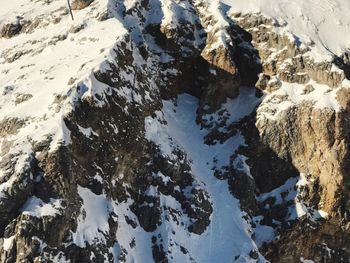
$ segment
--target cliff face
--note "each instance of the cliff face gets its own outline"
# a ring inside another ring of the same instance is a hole
[[[344,262],[349,260],[348,230],[349,190],[348,168],[349,158],[349,64],[346,53],[320,62],[312,54],[314,43],[303,43],[285,30],[282,25],[260,13],[238,13],[221,2],[211,1],[115,1],[72,1],[75,21],[70,21],[69,10],[58,1],[38,2],[24,1],[19,5],[13,2],[1,22],[0,89],[0,209],[0,262],[303,262],[308,259],[317,262]]]
[[[238,24],[252,34],[253,45],[259,52],[263,69],[255,86],[266,91],[266,95],[257,109],[255,125],[259,142],[250,145],[251,158],[250,163],[259,188],[263,191],[270,191],[282,180],[286,180],[293,174],[302,174],[306,181],[302,188],[296,187],[301,193],[296,199],[305,204],[295,206],[297,217],[301,217],[298,222],[287,227],[288,230],[281,230],[281,237],[268,248],[267,257],[274,262],[295,262],[297,258],[311,259],[317,262],[329,261],[338,262],[346,261],[348,257],[347,246],[340,248],[339,244],[345,241],[348,231],[347,220],[348,204],[349,125],[348,119],[349,105],[349,84],[346,70],[337,70],[334,65],[339,58],[329,62],[315,61],[309,53],[312,47],[305,45],[297,46],[290,35],[277,35],[272,29],[273,21],[254,14],[243,15],[233,14]],[[274,205],[279,208],[280,204],[272,190],[272,200],[263,198],[265,207],[267,203],[273,210],[266,212],[273,218],[281,217],[281,212],[275,216]],[[322,223],[315,223],[315,216],[324,218]],[[346,63],[341,62],[343,69],[347,67]],[[290,209],[282,216],[289,216]],[[265,183],[268,179],[273,179],[271,183]]]

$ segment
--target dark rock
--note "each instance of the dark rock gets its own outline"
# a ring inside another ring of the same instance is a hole
[[[2,27],[0,33],[0,37],[9,38],[11,38],[17,35],[21,32],[22,28],[22,26],[20,22],[18,21],[12,23],[6,24]]]

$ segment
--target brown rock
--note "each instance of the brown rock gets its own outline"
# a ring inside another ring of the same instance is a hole
[[[71,4],[72,10],[80,10],[85,8],[89,6],[94,0],[73,0]]]

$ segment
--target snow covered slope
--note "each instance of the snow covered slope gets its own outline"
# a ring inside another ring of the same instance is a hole
[[[275,23],[284,26],[284,30],[294,35],[303,43],[313,43],[314,47],[313,51],[313,55],[322,57],[320,59],[326,58],[332,53],[339,55],[346,51],[348,52],[350,48],[350,19],[349,15],[350,9],[350,2],[346,0],[320,0],[316,2],[311,0],[297,0],[293,1],[285,0],[248,0],[244,1],[228,0],[221,1],[231,7],[231,12],[253,13],[260,13],[269,17],[275,19]]]
[[[24,33],[9,39],[0,38],[0,72],[1,94],[0,103],[1,107],[0,116],[1,120],[19,119],[20,125],[16,128],[21,128],[18,134],[8,139],[12,141],[12,152],[20,151],[24,154],[26,144],[44,140],[48,137],[52,137],[51,149],[54,150],[60,143],[69,143],[69,134],[62,119],[72,108],[68,101],[64,107],[57,104],[66,97],[72,85],[90,76],[95,67],[97,68],[106,59],[118,36],[126,33],[126,31],[117,20],[108,20],[98,23],[91,20],[106,12],[107,2],[100,1],[95,3],[90,9],[80,11],[75,13],[76,22],[71,20],[63,2],[55,0],[46,5],[41,1],[7,1],[1,11],[0,19],[2,23],[21,23],[25,24],[30,21]]]

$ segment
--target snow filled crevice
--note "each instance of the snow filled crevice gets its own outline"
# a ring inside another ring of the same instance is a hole
[[[252,240],[252,230],[249,224],[242,217],[246,214],[241,211],[239,202],[230,192],[226,181],[217,179],[212,169],[214,162],[221,167],[229,164],[231,155],[237,150],[240,145],[244,145],[244,138],[239,132],[221,144],[207,145],[204,142],[204,137],[208,134],[208,130],[202,128],[196,122],[196,111],[198,107],[198,99],[187,94],[180,94],[175,102],[171,101],[163,101],[163,107],[162,111],[157,113],[158,117],[154,118],[149,117],[145,119],[146,133],[146,137],[159,146],[162,153],[171,157],[172,150],[177,147],[183,150],[187,155],[190,162],[192,172],[196,180],[198,181],[208,194],[213,207],[213,212],[210,219],[211,221],[205,233],[199,236],[193,236],[186,241],[186,237],[182,242],[185,242],[185,246],[197,262],[215,262],[219,257],[222,262],[246,262],[250,260],[248,255],[252,251],[258,251],[256,243]],[[239,109],[236,113],[238,119],[242,113]],[[254,103],[251,110],[243,113],[249,114],[254,108]],[[229,106],[226,103],[224,107]],[[260,256],[262,261],[265,260]],[[232,119],[236,118],[232,115]],[[243,111],[246,111],[243,106]]]
[[[142,104],[146,101],[151,101],[150,90],[160,88],[152,77],[145,80],[148,90],[143,94],[138,91],[146,89],[135,80],[137,75],[153,74],[162,69],[154,66],[175,60],[157,45],[151,35],[144,33],[146,27],[152,23],[166,25],[171,29],[177,29],[181,20],[191,20],[190,1],[164,0],[149,0],[150,9],[138,7],[133,11],[129,11],[142,1],[130,0],[110,0],[94,1],[89,7],[75,12],[75,21],[71,21],[64,2],[58,0],[48,1],[5,0],[4,8],[0,12],[0,24],[10,21],[17,15],[29,20],[38,18],[42,20],[37,28],[9,39],[0,38],[0,120],[16,119],[21,120],[13,133],[0,137],[0,149],[9,141],[13,144],[8,154],[16,158],[16,173],[28,166],[34,144],[48,140],[50,152],[54,152],[59,146],[71,144],[71,134],[65,123],[65,117],[71,113],[79,100],[86,100],[102,108],[112,89],[128,103]],[[137,216],[129,210],[135,200],[128,199],[121,203],[108,199],[105,193],[98,195],[78,185],[77,191],[82,203],[75,232],[71,232],[72,242],[81,248],[85,248],[89,245],[106,245],[111,237],[110,219],[118,223],[112,246],[109,250],[116,262],[118,257],[126,257],[125,262],[153,262],[152,245],[154,236],[161,236],[163,241],[157,241],[178,261],[219,262],[252,262],[250,254],[255,253],[262,263],[266,260],[257,252],[260,245],[275,238],[274,229],[260,224],[261,217],[254,218],[257,228],[253,229],[247,220],[248,216],[241,210],[239,201],[230,192],[227,181],[218,179],[214,174],[213,167],[220,169],[232,164],[252,178],[246,156],[239,155],[234,161],[230,158],[246,140],[239,131],[221,143],[205,144],[205,138],[211,132],[196,123],[199,102],[196,98],[187,94],[180,94],[175,101],[163,101],[163,108],[145,119],[146,139],[156,144],[168,159],[178,159],[174,151],[180,149],[186,154],[195,180],[208,195],[213,209],[209,225],[203,234],[199,235],[189,232],[188,226],[192,223],[179,202],[172,196],[162,194],[155,186],[148,186],[147,195],[159,197],[162,211],[160,226],[152,233],[146,232],[140,225]],[[218,39],[212,49],[233,44],[228,29],[229,25],[222,2],[231,5],[231,11],[259,11],[281,22],[283,33],[293,32],[293,39],[313,44],[314,55],[322,58],[330,50],[337,53],[345,51],[348,38],[344,37],[339,45],[334,43],[348,26],[348,17],[338,21],[339,28],[329,34],[331,41],[325,38],[333,22],[326,18],[319,20],[311,8],[304,14],[283,0],[277,1],[276,9],[270,9],[253,0],[241,1],[204,1],[207,5],[202,11],[212,18],[213,23],[206,28],[207,33],[213,31]],[[290,107],[311,100],[316,108],[330,108],[336,111],[341,110],[336,97],[337,90],[312,82],[314,90],[305,93],[303,85],[284,83],[280,89],[264,97],[258,112],[258,118],[278,118],[281,113]],[[304,182],[301,177],[299,181],[292,179],[279,189],[258,198],[261,203],[272,197],[276,198],[278,205],[284,191],[289,190],[287,201],[293,201],[288,220],[294,220],[306,215],[315,218],[328,216],[323,211],[308,207],[300,200],[297,186],[303,186]],[[221,107],[227,123],[232,124],[251,114],[260,102],[253,89],[244,87],[236,99],[228,99]],[[125,49],[132,50],[130,57],[133,61],[127,70],[118,72],[121,82],[119,87],[112,87],[101,82],[95,73],[109,71],[112,64],[118,67],[117,54],[118,44],[128,38]],[[22,214],[34,217],[54,217],[62,212],[61,202],[57,199],[51,199],[46,203],[38,197],[31,196],[21,209]],[[219,127],[223,117],[215,112],[204,116],[202,120]],[[6,197],[3,193],[17,181],[14,173],[7,181],[0,185],[0,198]],[[78,125],[79,132],[89,138],[98,135],[91,127]],[[334,6],[330,5],[334,14],[342,14],[350,10],[350,6],[345,2],[343,11],[337,6],[342,0],[336,0]],[[138,50],[132,47],[137,44],[144,45],[149,52],[157,54],[144,59]],[[6,251],[11,249],[16,236],[4,239],[3,247]],[[194,42],[196,48],[202,45],[201,31],[196,31]],[[172,178],[159,172],[157,176],[166,184]],[[297,15],[285,16],[285,21],[281,21],[284,8]],[[226,134],[231,127],[224,124],[218,131]],[[54,257],[53,262],[63,262],[61,252]],[[298,4],[306,8],[311,5],[309,0]],[[97,174],[95,178],[103,185],[105,179]],[[115,17],[99,19],[106,12]],[[170,68],[164,71],[177,75],[176,69]],[[179,213],[175,216],[169,212],[168,207]],[[5,171],[0,170],[0,178],[5,178]],[[306,32],[299,32],[302,25],[306,28]],[[49,19],[60,17],[57,23]],[[325,6],[326,0],[321,0],[321,6]],[[134,221],[136,226],[131,226],[130,221]],[[186,248],[189,253],[184,253],[182,248]],[[199,5],[201,1],[194,1]]]
[[[322,210],[319,203],[316,206],[307,200],[308,192],[315,180],[315,179],[308,177],[304,174],[300,172],[299,176],[290,178],[284,182],[285,183],[269,192],[263,193],[256,197],[258,203],[262,206],[264,211],[270,211],[278,209],[284,212],[284,217],[282,223],[281,218],[272,220],[272,226],[261,223],[265,216],[257,216],[253,219],[257,227],[256,236],[258,244],[261,245],[265,242],[270,242],[277,239],[278,228],[282,226],[286,223],[290,225],[294,223],[296,220],[307,219],[315,223],[324,220],[328,218],[328,213]]]
[[[71,233],[72,237],[72,242],[81,248],[85,248],[89,245],[100,244],[106,245],[108,241],[111,237],[117,241],[109,249],[114,257],[114,262],[119,262],[119,257],[125,257],[127,262],[153,262],[151,242],[152,233],[147,232],[140,226],[133,227],[128,220],[138,222],[137,217],[129,210],[132,203],[131,199],[120,203],[107,197],[105,194],[95,195],[90,189],[78,186],[78,193],[82,201],[82,206],[80,210],[80,214],[77,220],[77,227],[75,231]],[[119,223],[114,237],[112,235],[110,224],[111,220]],[[133,241],[136,245],[136,247],[129,246]]]

